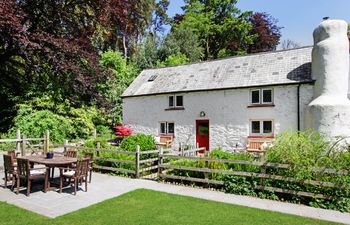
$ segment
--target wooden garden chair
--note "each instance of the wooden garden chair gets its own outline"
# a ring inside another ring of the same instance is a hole
[[[77,187],[78,187],[78,183],[84,181],[85,183],[85,190],[87,193],[87,179],[89,167],[89,159],[82,159],[84,160],[79,160],[76,165],[76,168],[60,168],[60,193],[62,193],[63,178],[65,178],[69,179],[69,183],[71,183],[72,178],[74,181],[74,195],[76,195]],[[68,171],[63,171],[66,170]]]
[[[89,159],[89,169],[88,167],[89,173],[89,183],[91,183],[92,176],[93,166],[93,153],[90,153],[86,152],[85,154],[84,152],[84,157],[85,159]]]
[[[11,179],[12,183],[11,190],[13,190],[15,182],[16,174],[17,174],[16,167],[15,167],[13,159],[11,155],[3,155],[4,163],[4,171],[5,175],[4,180],[4,188],[7,188],[7,181],[10,181]]]
[[[70,149],[66,151],[65,156],[67,157],[76,158],[77,156],[77,151],[75,150]]]
[[[25,159],[18,158],[17,161],[17,195],[19,192],[20,184],[21,180],[26,181],[27,185],[27,196],[29,196],[30,195],[31,183],[33,181],[44,179],[45,180],[44,185],[44,192],[46,193],[48,186],[48,178],[47,167],[43,168],[31,168],[30,165],[29,160]]]

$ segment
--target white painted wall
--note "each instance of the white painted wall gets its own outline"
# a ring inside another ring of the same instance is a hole
[[[129,126],[133,129],[135,133],[143,133],[159,136],[159,121],[175,122],[175,143],[174,147],[177,148],[180,141],[186,144],[195,145],[195,124],[197,119],[208,119],[210,124],[210,149],[221,147],[225,149],[232,149],[237,143],[241,146],[245,146],[247,138],[249,134],[249,123],[251,119],[273,119],[275,134],[287,129],[297,129],[297,85],[291,85],[289,86],[279,86],[273,87],[274,91],[274,101],[275,107],[251,108],[247,108],[250,103],[250,89],[237,89],[221,91],[208,91],[184,93],[184,110],[165,111],[168,106],[168,95],[159,95],[139,97],[124,98],[123,112],[124,124]],[[300,91],[301,127],[304,128],[304,119],[305,108],[312,98],[313,85],[301,85]],[[201,111],[205,112],[206,116],[202,118],[199,115]]]

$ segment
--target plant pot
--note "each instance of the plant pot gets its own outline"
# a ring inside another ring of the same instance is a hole
[[[52,159],[54,155],[54,153],[50,152],[52,153],[47,153],[47,157],[48,159]]]

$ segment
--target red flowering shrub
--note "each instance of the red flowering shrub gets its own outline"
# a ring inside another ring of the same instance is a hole
[[[130,136],[132,133],[132,129],[126,126],[116,126],[112,127],[115,129],[115,134],[118,136]]]

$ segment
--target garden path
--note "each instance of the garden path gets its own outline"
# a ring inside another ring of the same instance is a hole
[[[32,194],[27,198],[24,191],[18,195],[7,189],[0,188],[0,200],[52,218],[71,212],[119,195],[141,188],[181,195],[239,205],[279,212],[307,217],[336,222],[350,224],[350,214],[331,210],[320,209],[301,205],[254,198],[255,197],[233,195],[211,190],[161,183],[155,181],[140,179],[132,179],[123,177],[111,176],[104,174],[94,173],[92,182],[88,187],[88,193],[81,190],[78,191],[76,196],[72,195],[72,190],[67,190],[61,194],[52,190],[45,194],[39,190],[33,190]],[[3,171],[0,175],[3,178]],[[42,188],[39,184],[37,188]]]

